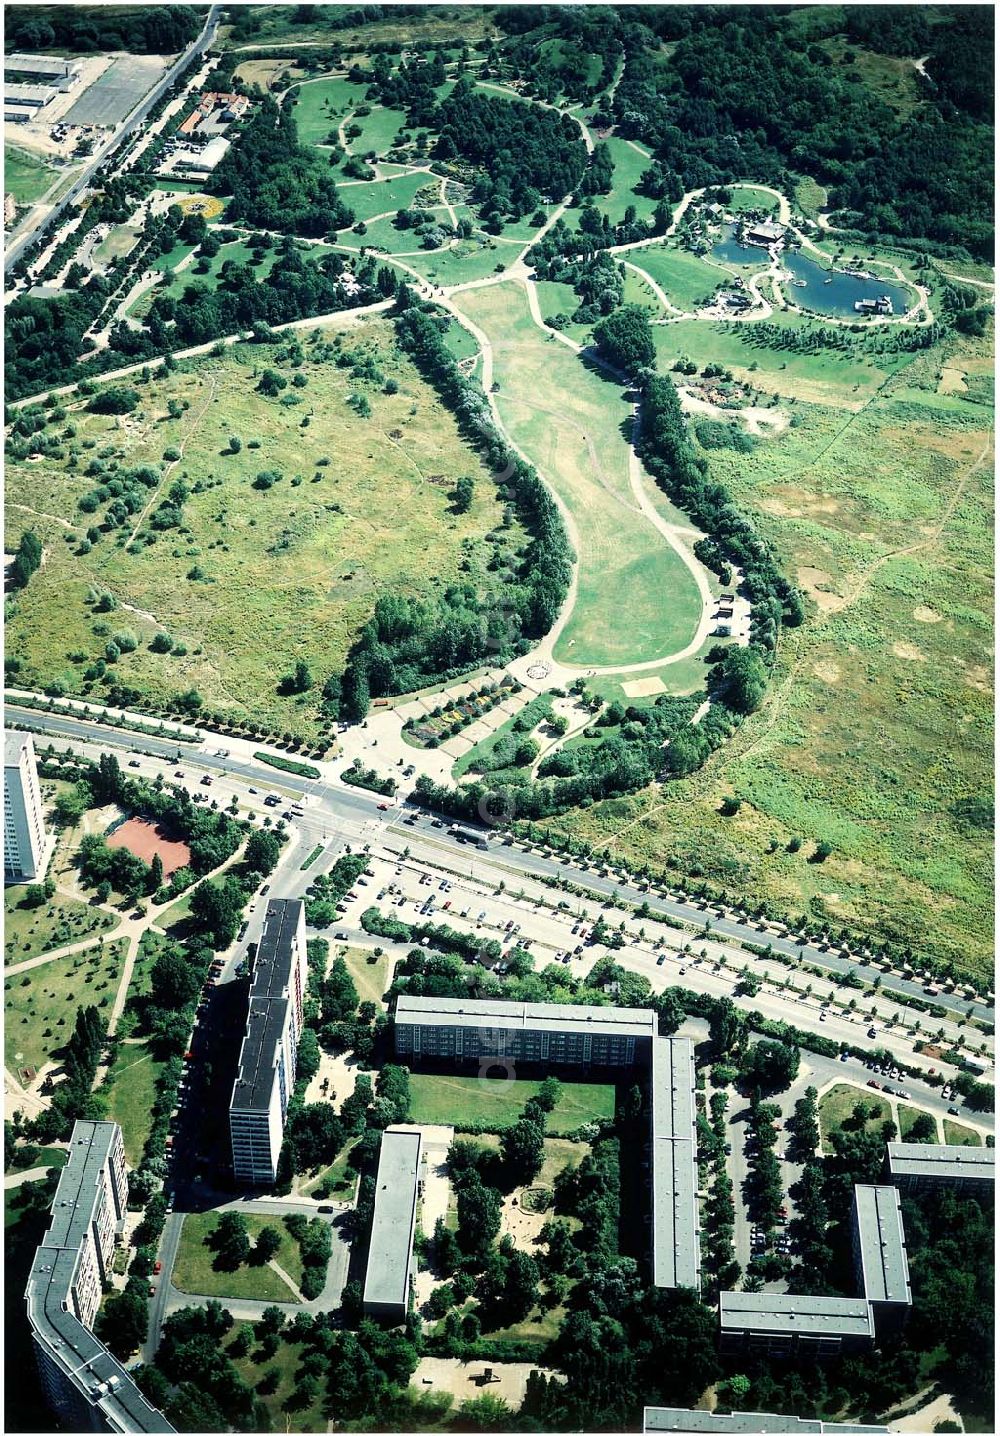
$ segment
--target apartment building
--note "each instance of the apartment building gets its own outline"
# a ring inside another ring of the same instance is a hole
[[[696,1128],[694,1045],[689,1039],[652,1038],[651,1085],[650,1189],[651,1261],[653,1286],[664,1288],[688,1287],[700,1291],[700,1236]]]
[[[916,1193],[946,1186],[956,1186],[984,1201],[993,1202],[995,1191],[995,1150],[987,1147],[896,1142],[887,1144],[885,1176],[903,1194]]]
[[[870,1349],[874,1340],[874,1327],[871,1307],[865,1298],[790,1296],[782,1293],[730,1291],[719,1293],[720,1347],[724,1354],[745,1352],[776,1357],[821,1358]]]
[[[871,1305],[876,1337],[902,1329],[909,1317],[912,1305],[908,1264],[899,1194],[895,1187],[858,1185],[854,1189],[854,1201],[852,1241],[857,1285]]]
[[[413,1264],[413,1247],[417,1201],[421,1191],[421,1134],[419,1130],[402,1127],[390,1127],[384,1131],[381,1140],[373,1218],[363,1297],[363,1309],[366,1315],[397,1323],[404,1322],[408,1310]]]
[[[47,841],[43,820],[43,808],[33,741],[29,734],[11,731],[5,731],[4,833],[4,855],[5,881],[41,881],[51,852],[51,844]]]
[[[274,1183],[289,1101],[293,1090],[307,979],[305,912],[303,901],[282,899],[269,901],[253,968],[246,1026],[230,1106],[230,1133],[234,1177],[241,1184],[257,1186]]]

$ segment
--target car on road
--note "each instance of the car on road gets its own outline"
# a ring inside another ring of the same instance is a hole
[[[156,1296],[156,1289],[154,1285],[149,1285],[148,1289],[148,1293],[150,1297]]]
[[[877,1035],[877,1029],[873,1027],[870,1027],[867,1032],[867,1037],[874,1039]]]
[[[956,1107],[953,1106],[948,1108],[948,1114],[951,1115],[956,1116],[960,1115],[960,1110]]]
[[[821,1022],[825,1022],[827,1018],[827,1012],[824,1010],[819,1013],[819,1019]]]
[[[846,1051],[841,1052],[839,1060],[842,1062],[846,1062],[849,1058],[849,1053]]]
[[[389,807],[389,803],[382,802],[377,805],[379,811],[386,811]]]
[[[870,1079],[867,1083],[868,1087],[878,1090],[880,1085],[876,1080]]]
[[[318,1206],[317,1211],[321,1214],[331,1214],[334,1210],[333,1206],[328,1204]]]
[[[344,941],[348,940],[349,934],[345,931],[342,930],[335,933],[336,940],[340,941]]]
[[[153,1273],[159,1275],[162,1271],[162,1261],[158,1260],[154,1263]]]
[[[176,770],[174,774],[175,778],[182,779],[185,777],[184,770]]]
[[[140,764],[138,760],[132,759],[134,760],[129,760],[128,765],[131,768],[139,768]]]

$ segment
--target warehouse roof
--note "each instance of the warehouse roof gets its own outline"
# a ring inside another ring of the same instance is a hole
[[[870,1301],[899,1303],[909,1305],[912,1301],[899,1194],[895,1187],[858,1185],[854,1189],[855,1218],[862,1263],[865,1296]]]
[[[860,1436],[880,1436],[889,1430],[883,1426],[831,1423],[785,1415],[755,1412],[737,1412],[721,1415],[713,1412],[672,1408],[645,1407],[644,1412],[644,1432],[660,1431],[685,1433],[745,1433],[750,1436],[767,1436],[771,1433],[817,1433],[821,1436],[856,1433]]]
[[[54,56],[38,56],[20,52],[4,57],[4,73],[20,73],[47,74],[55,76],[66,76],[77,62],[70,58]]]
[[[404,995],[397,998],[396,1023],[404,1025],[480,1027],[489,1026],[518,1030],[545,1028],[552,1032],[583,1032],[625,1036],[651,1037],[656,1035],[657,1017],[653,1010],[602,1006],[430,997],[409,997]]]
[[[895,1142],[887,1144],[887,1156],[890,1175],[906,1175],[944,1178],[949,1177],[995,1181],[995,1151],[986,1147]]]
[[[410,1268],[420,1165],[421,1135],[420,1130],[405,1128],[388,1128],[382,1133],[371,1234],[363,1300],[365,1304],[396,1305],[407,1306]]]
[[[871,1309],[865,1298],[824,1297],[818,1296],[804,1297],[762,1292],[756,1293],[730,1291],[720,1293],[719,1304],[720,1323],[723,1333],[727,1330],[753,1330],[774,1334],[801,1334],[813,1336],[873,1336]]]
[[[47,86],[6,82],[4,86],[4,94],[5,102],[16,104],[20,103],[31,104],[46,104],[58,93],[54,88]]]

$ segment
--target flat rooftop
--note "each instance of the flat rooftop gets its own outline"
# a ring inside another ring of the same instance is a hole
[[[745,1433],[749,1436],[767,1436],[771,1433],[817,1433],[821,1436],[836,1433],[881,1436],[889,1430],[884,1426],[831,1423],[785,1415],[755,1412],[737,1412],[726,1415],[705,1411],[668,1408],[645,1407],[643,1432],[657,1431],[687,1433]]]
[[[4,71],[12,73],[48,74],[56,76],[65,76],[78,62],[66,57],[50,56],[38,56],[20,52],[4,57]]]
[[[802,1334],[812,1336],[873,1337],[873,1328],[870,1304],[863,1298],[825,1297],[803,1297],[774,1293],[722,1292],[718,1298],[721,1330],[747,1330],[776,1335]]]
[[[651,1166],[651,1199],[653,1240],[652,1271],[654,1286],[662,1288],[687,1287],[700,1290],[700,1245],[697,1212],[697,1158],[694,1143],[668,1139],[657,1139],[652,1143]]]
[[[5,767],[19,767],[22,754],[26,748],[31,748],[31,738],[28,733],[5,730],[4,735],[4,745]]]
[[[277,899],[269,901],[254,965],[245,1036],[241,1047],[238,1071],[230,1104],[231,1110],[266,1112],[270,1106],[277,1046],[283,1035],[288,1014],[294,957],[293,946],[303,906],[300,900]]]
[[[5,101],[14,104],[20,103],[41,105],[47,103],[56,96],[57,91],[52,87],[42,85],[24,84],[5,82],[4,87],[4,93]]]
[[[887,1155],[890,1174],[945,1178],[949,1177],[995,1181],[995,1150],[987,1147],[896,1142],[887,1144]]]
[[[652,1037],[657,1033],[657,1015],[650,1009],[621,1008],[607,1006],[539,1003],[430,997],[409,997],[404,995],[397,998],[396,1025],[491,1027],[513,1030],[546,1030],[567,1033],[585,1032],[619,1036]]]
[[[416,1129],[388,1128],[382,1133],[371,1235],[364,1291],[364,1303],[407,1306],[409,1293],[408,1275],[410,1270],[421,1152],[421,1133]]]
[[[863,1271],[865,1298],[870,1301],[908,1304],[912,1301],[899,1193],[894,1186],[857,1185],[854,1189],[855,1214]]]
[[[694,1045],[690,1039],[654,1038],[652,1045],[651,1086],[653,1138],[681,1139],[694,1142],[696,1137],[696,1123]]]
[[[117,1124],[111,1121],[95,1122],[77,1121],[74,1126],[69,1146],[69,1157],[60,1175],[52,1208],[52,1221],[42,1243],[44,1247],[78,1250],[91,1225],[98,1197],[102,1189],[102,1175],[118,1130]]]

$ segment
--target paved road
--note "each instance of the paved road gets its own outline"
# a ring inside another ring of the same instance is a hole
[[[509,841],[492,836],[490,851],[475,850],[475,865],[479,870],[495,871],[505,878],[518,873],[544,878],[572,878],[575,883],[595,894],[637,904],[647,902],[651,911],[703,928],[709,921],[714,936],[771,947],[774,952],[799,957],[840,977],[858,969],[858,962],[781,935],[733,915],[719,915],[719,910],[704,902],[641,891],[637,885],[614,877],[578,871],[561,859],[525,850]],[[196,762],[207,769],[237,775],[262,786],[279,780],[282,787],[317,800],[313,810],[318,822],[349,818],[372,824],[385,835],[395,826],[411,845],[418,841],[429,842],[440,852],[457,853],[453,842],[436,837],[432,816],[415,810],[413,823],[401,824],[402,809],[379,812],[377,796],[345,785],[325,783],[282,772],[279,778],[265,765],[233,756],[223,758],[204,748],[197,753]],[[182,753],[175,743],[99,724],[8,704],[7,713],[19,723],[32,729],[79,740],[94,740],[176,761],[190,762],[194,755]],[[964,1019],[969,1010],[978,1019],[993,1023],[995,1014],[985,1001],[944,994],[935,999],[942,1008]],[[900,993],[926,1000],[919,981],[884,973],[881,984],[883,994]],[[469,851],[462,847],[463,867]]]
[[[4,273],[8,272],[28,247],[56,222],[71,204],[75,202],[89,187],[99,168],[109,160],[125,139],[131,135],[143,122],[159,100],[193,58],[208,48],[214,39],[217,26],[223,7],[214,4],[210,9],[203,28],[199,35],[126,119],[121,126],[95,154],[91,162],[58,203],[30,229],[15,239],[6,250],[4,258]]]

